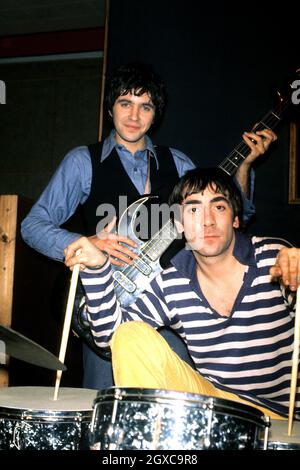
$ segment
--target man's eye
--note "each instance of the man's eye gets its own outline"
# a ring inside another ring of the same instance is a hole
[[[143,105],[144,112],[145,111],[147,111],[148,112],[152,110],[153,108],[151,106],[147,105]]]
[[[187,210],[188,213],[191,214],[195,214],[200,212],[201,211],[200,207],[188,207]]]
[[[218,205],[216,206],[215,206],[218,212],[219,211],[223,211],[227,208],[223,205]]]

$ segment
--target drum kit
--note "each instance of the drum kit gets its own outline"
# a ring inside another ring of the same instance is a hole
[[[55,387],[0,387],[0,450],[151,450],[300,450],[300,422],[295,422],[291,437],[289,418],[289,433],[286,420],[268,420],[261,411],[251,406],[228,400],[196,394],[164,390],[113,387],[100,391],[76,388],[59,388],[62,371],[66,369],[64,360],[74,301],[79,265],[73,270],[59,356],[58,358],[36,343],[8,327],[0,326],[0,345],[5,344],[5,353],[11,356],[36,365],[57,371]],[[297,376],[298,354],[297,348],[297,360],[293,360],[293,376]],[[290,407],[290,418],[293,407]]]
[[[252,449],[290,450],[300,449],[300,423],[295,422],[293,436],[288,436],[286,420],[269,422],[260,411],[250,406],[228,400],[206,396],[173,391],[114,387],[100,391],[76,388],[61,388],[57,398],[53,400],[53,387],[0,387],[0,450],[81,450],[85,449],[98,450],[247,450]],[[44,348],[17,332],[7,327],[0,326],[0,338],[5,344],[7,354],[27,362],[50,369],[63,371],[67,368],[61,361]]]

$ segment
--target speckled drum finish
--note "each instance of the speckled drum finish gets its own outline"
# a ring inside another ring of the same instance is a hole
[[[63,388],[59,390],[58,400],[53,401],[54,387],[8,387],[0,389],[0,450],[14,449],[25,450],[72,450],[89,449],[89,429],[93,411],[91,407],[98,391],[78,388]]]
[[[263,414],[257,409],[231,401],[201,395],[161,390],[122,388],[112,388],[98,392],[95,401],[91,429],[91,449],[141,449],[145,450],[186,449],[203,450],[207,449],[222,450],[228,449],[237,450],[259,448],[261,437],[264,433],[266,424]]]

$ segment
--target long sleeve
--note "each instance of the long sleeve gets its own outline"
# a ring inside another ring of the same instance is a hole
[[[139,298],[136,303],[126,308],[121,307],[116,298],[110,262],[108,260],[103,267],[98,270],[92,270],[87,268],[80,273],[81,279],[86,292],[87,299],[88,315],[93,336],[97,346],[104,348],[108,346],[113,333],[122,322],[133,320],[146,322],[155,328],[170,324],[170,313],[164,300],[162,291],[159,284],[160,276],[153,280],[148,288]]]
[[[79,147],[72,150],[67,154],[38,200],[22,223],[21,228],[22,237],[26,243],[39,252],[51,258],[62,261],[64,257],[64,249],[71,243],[80,236],[80,234],[69,232],[59,227],[72,216],[79,204],[81,204],[85,201],[89,194],[91,182],[91,165],[89,153],[87,147]]]

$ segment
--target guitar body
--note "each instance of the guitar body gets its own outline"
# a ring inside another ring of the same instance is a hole
[[[132,203],[124,212],[120,218],[117,230],[117,233],[127,237],[134,241],[137,245],[134,250],[139,256],[133,265],[127,265],[123,267],[112,265],[115,293],[122,307],[126,307],[135,302],[138,297],[146,288],[154,277],[156,277],[162,270],[159,260],[161,255],[168,247],[177,236],[177,232],[170,219],[152,239],[146,242],[142,241],[137,237],[135,228],[137,216],[142,205],[153,196],[145,196]],[[73,332],[78,336],[98,355],[105,358],[110,357],[110,352],[101,349],[96,346],[91,333],[88,319],[85,298],[85,293],[83,287],[80,282],[77,289],[75,304],[73,311],[71,324]]]
[[[135,302],[138,297],[145,289],[157,274],[163,270],[159,262],[159,258],[161,254],[160,249],[155,253],[151,252],[151,259],[148,255],[147,244],[139,239],[136,235],[135,226],[137,215],[141,207],[151,196],[147,196],[136,201],[127,208],[122,215],[119,222],[117,232],[120,235],[126,236],[135,242],[138,246],[134,250],[139,256],[138,260],[132,265],[127,265],[123,267],[112,265],[115,290],[116,295],[121,305],[125,307]]]

